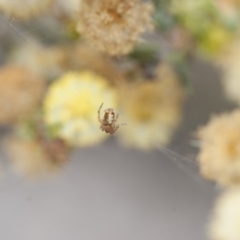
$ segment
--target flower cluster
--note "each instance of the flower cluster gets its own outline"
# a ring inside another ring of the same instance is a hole
[[[41,77],[37,75],[27,68],[17,66],[10,65],[0,68],[0,124],[9,124],[18,121],[23,118],[32,113],[39,104],[44,92],[45,88],[45,81]]]
[[[121,0],[123,1],[115,0],[83,0],[79,11],[77,28],[80,34],[81,34],[100,50],[108,53],[112,55],[121,55],[129,53],[133,48],[136,42],[140,40],[140,35],[147,30],[152,28],[152,22],[151,15],[153,11],[153,5],[149,3],[144,3],[138,0]]]
[[[238,133],[238,129],[240,126],[240,110],[233,111],[235,112],[213,117],[208,125],[199,129],[198,135],[200,139],[201,143],[201,150],[198,157],[198,160],[200,164],[201,173],[207,178],[216,181],[225,186],[234,186],[240,184],[240,136]]]

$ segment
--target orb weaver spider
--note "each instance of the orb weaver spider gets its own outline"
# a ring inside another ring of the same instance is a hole
[[[100,114],[101,114],[101,110],[103,105],[103,103],[102,103],[99,108],[98,111],[98,121],[101,123],[100,128],[101,130],[106,132],[107,133],[114,134],[117,130],[119,128],[119,124],[116,124],[117,120],[118,120],[119,114],[115,115],[114,109],[113,108],[109,108],[105,110],[104,111],[103,119],[101,119]],[[125,124],[120,124],[123,125],[127,125]]]

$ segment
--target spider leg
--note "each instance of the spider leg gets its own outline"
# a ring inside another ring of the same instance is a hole
[[[119,115],[118,113],[114,119],[113,118],[113,123],[116,123],[118,119]],[[119,127],[118,124],[117,126]]]
[[[119,126],[120,125],[116,125],[116,126],[113,133],[114,133],[118,130]]]
[[[98,120],[101,124],[102,122],[102,121],[100,117],[100,112],[103,105],[103,103],[102,103],[99,108],[98,111]]]

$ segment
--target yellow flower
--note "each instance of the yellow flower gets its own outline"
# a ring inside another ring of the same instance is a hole
[[[121,55],[129,53],[133,48],[136,42],[140,40],[140,35],[147,30],[152,28],[152,20],[151,15],[153,11],[153,5],[150,3],[143,3],[142,1],[136,0],[82,0],[80,10],[78,16],[78,24],[77,29],[86,39],[100,50],[111,55]]]
[[[118,132],[120,139],[124,144],[147,150],[156,148],[160,145],[165,145],[169,142],[173,133],[181,118],[181,108],[183,101],[183,90],[176,76],[170,67],[166,65],[160,65],[157,70],[155,81],[144,81],[128,87],[123,92],[122,101],[123,99],[123,109],[120,116],[127,125],[121,128]]]
[[[240,188],[236,188],[238,189],[230,190],[225,193],[218,199],[214,212],[210,226],[209,232],[210,238],[212,240],[239,240],[240,238]]]
[[[5,13],[11,17],[15,17],[23,19],[28,19],[32,17],[36,16],[47,10],[52,5],[55,0],[23,0],[19,1],[13,0],[0,0],[0,9]]]
[[[101,124],[98,122],[97,115],[98,109],[102,102],[111,107],[115,108],[117,104],[117,94],[115,90],[111,88],[106,80],[98,75],[88,71],[83,71],[81,72],[71,72],[64,75],[50,86],[44,102],[44,116],[46,124],[50,126],[58,126],[58,136],[67,141],[69,144],[77,146],[85,146],[98,143],[105,139],[108,135],[101,132],[99,128]]]
[[[232,32],[222,26],[221,26],[217,24],[213,24],[202,37],[199,41],[199,49],[204,53],[211,56],[218,56],[223,51],[226,46],[228,46],[229,42],[232,40],[233,36]]]
[[[213,180],[225,186],[234,186],[240,184],[240,136],[239,132],[240,124],[240,110],[236,110],[232,112],[213,117],[209,123],[206,126],[199,129],[198,133],[201,143],[201,147],[200,152],[197,157],[200,165],[201,174],[208,179]]]
[[[174,15],[176,15],[180,22],[186,28],[187,28],[194,38],[196,43],[196,48],[203,56],[214,60],[229,43],[230,39],[231,41],[234,36],[235,32],[231,27],[230,29],[229,23],[223,21],[219,15],[215,5],[214,1],[210,0],[201,0],[197,1],[191,0],[182,0],[184,1],[173,0],[171,5],[171,9]]]

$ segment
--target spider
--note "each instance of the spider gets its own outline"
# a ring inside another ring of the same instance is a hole
[[[107,133],[108,133],[112,134],[116,132],[119,127],[118,123],[117,126],[116,124],[119,114],[115,115],[114,109],[110,108],[109,108],[104,111],[104,115],[102,120],[100,117],[100,112],[103,105],[103,103],[102,103],[99,108],[98,111],[98,121],[101,123],[100,128],[101,129]]]

